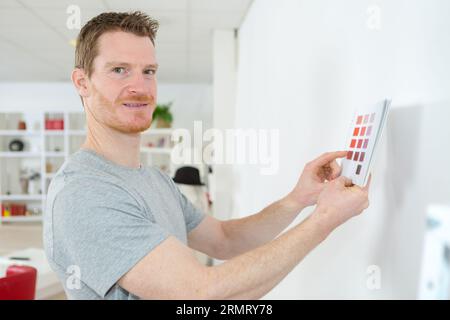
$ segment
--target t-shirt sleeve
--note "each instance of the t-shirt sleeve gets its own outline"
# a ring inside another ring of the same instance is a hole
[[[200,224],[206,215],[203,211],[194,206],[190,200],[180,191],[178,187],[172,179],[166,174],[160,171],[164,178],[168,183],[178,199],[185,219],[186,228],[187,234]]]
[[[206,214],[192,204],[192,202],[183,194],[181,192],[178,187],[174,184],[175,188],[176,188],[180,198],[180,202],[184,216],[186,224],[186,228],[187,232],[188,233],[198,226],[206,215]]]
[[[68,183],[56,196],[53,206],[53,218],[55,238],[62,239],[53,245],[60,248],[54,251],[69,256],[72,263],[79,268],[81,280],[101,297],[105,297],[110,289],[116,284],[118,280],[152,250],[169,236],[169,232],[153,221],[146,214],[132,195],[118,185],[111,183],[85,180]],[[58,255],[53,258],[58,263]]]

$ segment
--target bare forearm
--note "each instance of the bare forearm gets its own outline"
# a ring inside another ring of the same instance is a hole
[[[256,248],[272,240],[284,230],[295,218],[304,207],[294,203],[287,197],[273,203],[258,213],[252,215],[244,218],[228,220],[223,222],[223,226],[224,232],[228,241],[228,256],[231,258]]]
[[[258,248],[229,260],[218,266],[210,268],[208,278],[209,286],[212,290],[211,294],[213,298],[222,299],[259,299],[272,289],[276,285],[313,249],[324,240],[331,230],[326,227],[312,215],[299,225],[293,228],[276,239]]]

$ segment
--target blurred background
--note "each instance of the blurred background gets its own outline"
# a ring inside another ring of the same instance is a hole
[[[0,7],[0,198],[2,205],[0,221],[0,276],[5,278],[10,263],[34,266],[38,271],[35,297],[39,299],[63,299],[62,289],[42,255],[41,218],[48,183],[59,167],[83,142],[86,128],[81,103],[69,79],[74,61],[74,47],[79,27],[100,12],[142,10],[161,22],[156,41],[157,59],[160,65],[158,73],[158,99],[160,118],[142,138],[142,161],[148,165],[156,165],[173,177],[181,167],[170,159],[174,144],[170,137],[174,130],[184,128],[194,135],[194,120],[202,121],[202,129],[279,129],[278,171],[270,175],[263,175],[258,164],[209,165],[187,162],[183,165],[197,168],[202,186],[181,181],[181,188],[199,206],[220,219],[238,218],[257,212],[290,191],[306,163],[325,151],[345,149],[348,128],[355,108],[392,97],[391,111],[374,165],[369,207],[364,214],[341,226],[264,298],[271,299],[450,299],[450,150],[450,61],[450,2],[445,0],[278,0],[149,0],[143,1],[1,0]],[[314,208],[308,208],[291,225],[301,221]],[[216,264],[221,262],[199,255],[203,263]]]

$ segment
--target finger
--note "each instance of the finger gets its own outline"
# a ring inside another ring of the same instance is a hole
[[[352,180],[344,176],[340,176],[340,177],[334,180],[335,181],[337,181],[337,183],[345,187],[352,187],[353,185],[353,184]]]
[[[372,174],[370,172],[367,183],[363,188],[364,190],[368,192],[369,190],[372,178]]]
[[[338,164],[335,160],[330,163],[331,172],[329,176],[328,178],[327,176],[327,180],[333,180],[340,176],[342,168]]]
[[[347,151],[336,151],[334,152],[329,152],[325,153],[313,161],[314,166],[319,166],[319,167],[327,164],[331,162],[336,159],[346,157],[347,153]]]

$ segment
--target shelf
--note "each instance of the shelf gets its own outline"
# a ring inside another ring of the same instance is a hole
[[[4,217],[0,216],[0,224],[5,223],[27,224],[32,222],[37,223],[42,223],[43,217],[40,213],[44,211],[45,202],[47,198],[45,192],[49,182],[55,177],[55,172],[46,173],[48,162],[53,165],[56,171],[58,167],[74,150],[74,141],[86,135],[84,113],[80,112],[72,117],[72,113],[47,111],[49,112],[37,112],[35,116],[27,118],[27,130],[18,130],[14,126],[6,127],[12,121],[19,121],[23,116],[23,112],[0,112],[0,139],[6,147],[0,151],[0,177],[1,181],[0,186],[2,194],[0,194],[0,203],[20,203],[38,210],[39,215],[34,214],[27,216],[14,216]],[[45,180],[38,184],[42,187],[44,194],[20,194],[17,187],[20,170],[26,168],[30,168],[34,171],[40,172],[40,177]],[[45,116],[52,113],[58,114],[64,121],[65,128],[52,130],[45,128]],[[10,151],[7,144],[12,139],[19,139],[25,142],[25,145],[30,145],[30,148],[26,148],[22,151]],[[12,175],[6,184],[3,180],[3,175],[9,173]],[[9,121],[7,116],[14,114],[13,120]],[[6,191],[13,191],[13,194],[7,195]],[[57,142],[54,147],[52,145]],[[36,211],[29,211],[33,213]]]
[[[40,201],[43,199],[43,195],[23,195],[17,194],[19,195],[0,195],[0,201]]]
[[[45,133],[46,136],[63,136],[64,134],[64,130],[46,130]]]
[[[42,216],[15,216],[5,217],[1,216],[0,219],[1,222],[41,222],[42,220]]]
[[[41,156],[41,154],[40,153],[36,153],[19,151],[17,152],[0,152],[0,158],[40,158]]]
[[[69,135],[74,136],[85,136],[86,134],[86,130],[69,130],[68,133]]]
[[[46,193],[50,182],[54,179],[62,163],[70,157],[73,153],[78,151],[82,143],[79,143],[86,138],[89,132],[87,126],[84,112],[75,112],[53,111],[38,111],[35,117],[27,118],[27,130],[19,130],[12,123],[22,117],[20,112],[0,112],[0,119],[10,119],[1,121],[0,138],[3,142],[4,149],[0,151],[0,190],[0,203],[23,203],[38,211],[29,211],[33,213],[43,212],[47,197]],[[171,171],[172,162],[171,155],[173,148],[168,141],[177,128],[158,128],[154,127],[142,132],[142,136],[146,143],[142,142],[140,152],[146,164],[151,165],[163,166]],[[20,194],[20,169],[30,168],[40,173],[41,180],[39,184],[43,194]],[[64,129],[51,130],[45,128],[45,119],[52,114],[58,115],[58,118],[64,119]],[[29,216],[0,217],[0,224],[4,222],[21,222],[42,221],[42,216],[33,215]],[[25,142],[27,147],[22,151],[10,151],[8,147],[9,140],[19,139]],[[3,177],[10,174],[8,181],[4,182]],[[7,190],[17,194],[6,195]],[[147,147],[150,142],[154,143],[154,147]],[[9,114],[14,114],[14,118],[8,118]],[[165,140],[163,145],[161,140]]]
[[[41,135],[41,132],[39,131],[35,131],[17,130],[0,130],[0,136],[36,136]]]
[[[43,154],[45,155],[43,156],[48,157],[65,157],[65,153],[63,152],[47,152]]]
[[[143,153],[147,153],[162,154],[166,154],[170,155],[172,151],[172,148],[151,147],[141,147],[140,151]]]

